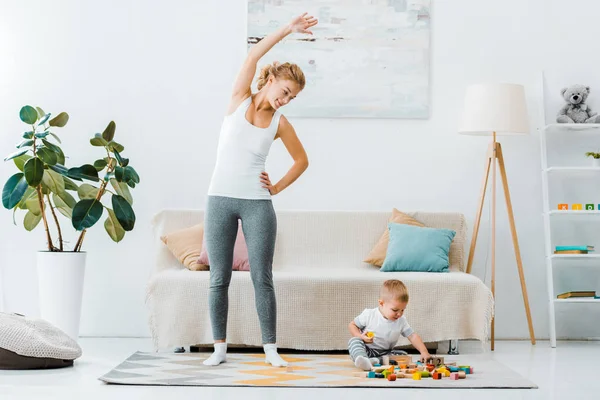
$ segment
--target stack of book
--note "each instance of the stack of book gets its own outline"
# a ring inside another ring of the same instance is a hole
[[[585,245],[581,246],[556,246],[555,249],[554,254],[587,254],[594,251],[594,246],[590,245]]]

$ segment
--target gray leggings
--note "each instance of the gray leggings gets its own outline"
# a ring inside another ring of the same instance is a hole
[[[226,340],[228,309],[228,290],[232,274],[233,253],[238,227],[238,219],[242,220],[242,228],[248,251],[251,277],[255,292],[255,302],[261,328],[263,344],[276,343],[276,301],[272,276],[272,265],[277,227],[276,215],[271,200],[254,200],[215,196],[208,196],[205,218],[205,228],[206,244],[210,267],[210,282],[209,303],[210,315],[214,340]]]

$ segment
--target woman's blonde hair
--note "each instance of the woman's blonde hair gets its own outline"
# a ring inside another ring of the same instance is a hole
[[[272,64],[268,64],[262,67],[257,82],[257,87],[260,91],[266,84],[270,76],[272,76],[277,79],[285,79],[293,81],[298,85],[302,91],[306,83],[304,74],[298,65],[287,62],[282,64],[275,62]]]

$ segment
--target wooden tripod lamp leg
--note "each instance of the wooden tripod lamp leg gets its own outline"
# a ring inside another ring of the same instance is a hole
[[[520,280],[528,324],[531,342],[532,344],[536,344],[532,322],[528,298],[522,263],[517,236],[513,212],[505,168],[503,157],[500,144],[498,142],[497,154],[503,186],[507,208],[514,247]]]
[[[472,266],[480,223],[482,211],[484,204],[485,197],[487,185],[493,152],[491,144],[488,149],[487,158],[485,165],[485,169],[480,194],[480,198],[476,215],[473,232],[469,253],[466,271],[466,273],[471,273]]]

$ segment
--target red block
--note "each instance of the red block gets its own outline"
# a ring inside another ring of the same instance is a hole
[[[450,379],[453,380],[458,380],[459,378],[458,373],[454,372],[450,374]]]
[[[433,379],[436,380],[442,379],[441,378],[441,373],[440,373],[436,371],[436,372],[433,373]]]
[[[396,379],[396,375],[394,374],[390,374],[390,376],[389,374],[387,378],[388,380],[389,381],[395,381]]]

